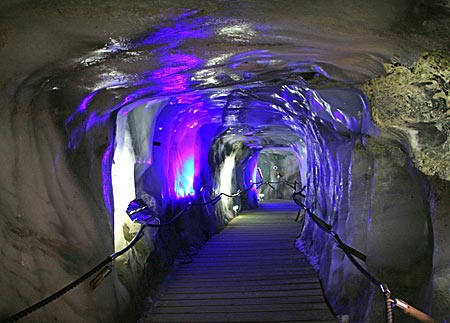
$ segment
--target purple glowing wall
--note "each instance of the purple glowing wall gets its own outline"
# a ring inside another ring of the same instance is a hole
[[[209,168],[208,160],[209,146],[217,131],[220,116],[215,109],[210,109],[208,104],[208,97],[203,97],[192,93],[180,95],[172,99],[161,113],[157,120],[155,140],[161,143],[159,147],[155,147],[163,161],[163,167],[159,171],[165,182],[164,196],[177,199],[193,195],[203,186],[202,182],[208,179],[202,176],[202,171]]]

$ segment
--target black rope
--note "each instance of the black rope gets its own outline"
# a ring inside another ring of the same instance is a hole
[[[202,203],[189,203],[172,218],[168,221],[164,223],[154,224],[148,222],[142,225],[139,231],[130,243],[129,245],[117,252],[116,252],[109,256],[103,261],[82,276],[50,296],[2,321],[0,323],[11,323],[21,319],[39,309],[45,306],[59,298],[91,277],[93,275],[106,267],[110,268],[113,260],[130,250],[144,235],[144,231],[145,227],[154,227],[158,228],[170,225],[183,215],[187,210],[193,206],[203,206],[211,204],[213,205],[219,201],[223,195],[232,199],[239,196],[249,191],[254,186],[258,188],[265,184],[264,182],[256,182],[258,183],[253,183],[243,191],[239,191],[234,194],[221,193],[217,196],[206,202]],[[144,206],[134,211],[137,212],[147,209],[148,207]],[[111,271],[109,271],[103,276],[105,277]]]
[[[142,238],[145,225],[142,225],[139,231],[130,244],[121,250],[117,252],[112,254],[96,266],[86,273],[74,281],[53,294],[39,302],[21,311],[10,317],[5,320],[1,321],[1,323],[9,323],[14,322],[24,317],[45,306],[59,298],[88,279],[95,274],[107,266],[109,267],[114,259],[125,253],[129,250]]]
[[[146,226],[150,226],[146,224],[147,225],[141,225],[140,229],[136,235],[130,243],[130,244],[126,246],[126,247],[115,253],[110,256],[111,259],[114,260],[120,256],[125,253],[129,250],[134,247],[134,246],[144,235],[144,230]]]
[[[247,192],[254,186],[258,189],[263,185],[267,185],[275,190],[271,184],[278,184],[283,183],[287,184],[295,190],[299,182],[295,181],[292,186],[287,181],[271,182],[262,182],[253,183],[243,191],[239,190],[234,194],[227,194],[222,192],[208,201],[201,203],[194,203],[190,202],[173,217],[168,221],[164,223],[153,224],[148,222],[142,225],[139,231],[128,246],[109,256],[103,261],[79,278],[50,296],[35,304],[0,322],[1,323],[11,323],[16,321],[49,304],[62,296],[101,270],[107,267],[106,273],[103,278],[110,272],[110,268],[113,260],[130,250],[144,235],[144,231],[145,227],[154,227],[158,228],[170,225],[182,216],[187,210],[193,206],[199,206],[214,205],[224,196],[230,198],[238,197]],[[356,268],[372,283],[383,289],[383,284],[375,278],[366,270],[360,265],[354,257],[355,256],[365,261],[365,255],[345,244],[340,238],[338,234],[331,230],[332,226],[321,219],[312,212],[296,197],[299,196],[306,197],[303,193],[306,187],[305,185],[300,192],[293,192],[292,197],[297,204],[302,207],[319,227],[324,231],[333,236],[339,247],[341,247],[345,254]],[[385,293],[387,306],[386,310],[388,323],[392,323],[392,309],[390,305],[390,293]],[[149,207],[144,206],[135,212],[141,211]],[[100,278],[96,283],[102,282]],[[390,312],[391,321],[389,321],[389,314]]]
[[[378,287],[380,287],[382,283],[378,280],[365,269],[359,263],[354,257],[348,250],[348,246],[342,241],[338,234],[333,231],[330,232],[330,233],[341,247],[345,254],[356,268],[372,283]]]
[[[389,323],[393,323],[393,319],[392,306],[393,303],[391,297],[391,293],[389,289],[386,284],[381,284],[380,286],[381,290],[384,295],[385,299],[385,306],[386,322]]]
[[[391,295],[384,294],[385,298],[385,303],[386,321],[388,323],[393,323],[392,303],[390,296]]]
[[[168,222],[156,224],[146,224],[146,226],[153,227],[162,227],[170,225],[174,222],[190,208],[193,206],[200,206],[213,205],[217,203],[223,196],[230,198],[234,198],[239,197],[243,194],[248,192],[253,186],[257,189],[263,185],[268,185],[275,189],[267,182],[259,182],[255,183],[252,183],[249,187],[242,191],[240,190],[233,194],[229,194],[222,192],[215,197],[208,201],[199,203],[194,203],[190,202],[180,211],[171,219]],[[141,208],[140,207],[139,211],[149,208],[145,206]]]
[[[279,181],[269,181],[265,183],[272,184],[284,184],[288,186],[294,190],[296,190],[296,185],[297,187],[298,183],[299,182],[295,181],[292,183],[286,180],[283,180]]]
[[[386,311],[386,323],[393,323],[392,314],[392,305],[391,294],[389,290],[386,285],[382,283],[372,275],[356,260],[354,256],[359,258],[364,261],[366,260],[366,256],[361,253],[353,248],[344,243],[340,237],[337,233],[331,230],[333,227],[321,219],[308,209],[296,196],[300,195],[304,197],[306,196],[302,193],[305,188],[304,186],[300,192],[293,192],[292,197],[297,204],[302,207],[319,227],[324,231],[331,235],[335,240],[344,253],[350,261],[361,274],[373,284],[380,288],[385,297]]]
[[[304,198],[306,198],[306,197],[303,193],[306,188],[306,186],[302,186],[304,187],[299,191],[294,191],[291,196],[297,204],[300,203],[301,203],[297,198],[298,194],[299,195]],[[296,181],[294,184],[295,188],[297,184],[297,182]]]
[[[109,256],[95,267],[85,274],[79,278],[50,296],[39,302],[25,309],[10,317],[5,320],[1,321],[1,323],[11,323],[16,321],[24,317],[45,306],[59,298],[83,282],[102,269],[112,261],[111,256]]]

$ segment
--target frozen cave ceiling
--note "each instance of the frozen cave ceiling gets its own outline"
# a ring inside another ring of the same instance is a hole
[[[146,1],[2,0],[0,4],[0,134],[1,167],[0,171],[1,235],[6,260],[0,266],[7,289],[27,290],[30,286],[16,281],[35,267],[44,271],[43,277],[30,277],[34,289],[27,295],[1,299],[8,313],[60,286],[71,276],[66,267],[75,266],[81,273],[85,268],[72,258],[95,260],[114,246],[108,215],[112,217],[112,204],[105,177],[111,177],[111,148],[115,145],[114,136],[121,131],[114,122],[127,119],[123,132],[131,134],[137,161],[142,164],[152,163],[152,149],[173,141],[191,140],[189,129],[200,129],[208,145],[221,152],[221,147],[243,142],[250,151],[273,147],[293,147],[299,151],[312,144],[311,133],[327,133],[329,142],[381,135],[402,144],[401,149],[428,178],[438,197],[435,202],[435,235],[435,283],[440,293],[436,298],[441,299],[450,285],[449,258],[441,248],[450,242],[445,232],[447,227],[450,172],[450,126],[449,93],[450,1],[401,0],[372,2],[349,0],[321,1]],[[81,315],[85,321],[95,317],[98,322],[108,322],[109,315],[93,313],[110,308],[112,299],[129,298],[118,283],[101,292],[105,301],[95,301],[97,308]],[[65,306],[55,312],[58,317],[72,316],[67,322],[78,320],[76,300],[68,299]],[[136,176],[154,176],[147,166],[136,170]],[[45,257],[60,264],[51,270],[44,262]],[[445,302],[435,306],[437,313],[445,313]],[[39,252],[24,251],[31,244],[38,246]],[[49,281],[55,273],[60,273],[54,287]],[[69,246],[74,257],[65,257]],[[89,298],[80,291],[79,297],[84,300]],[[223,162],[218,152],[214,158]],[[86,250],[95,250],[94,254],[86,254]]]
[[[3,83],[6,88],[21,88],[24,82],[39,82],[46,80],[46,90],[53,90],[52,101],[58,115],[63,118],[87,108],[94,95],[96,104],[89,107],[89,120],[95,122],[128,103],[138,99],[170,97],[178,93],[200,92],[198,98],[205,95],[201,90],[220,93],[229,89],[244,89],[286,85],[303,78],[316,87],[345,86],[361,86],[365,81],[385,73],[385,62],[410,66],[424,51],[448,47],[448,4],[444,2],[380,1],[375,4],[369,4],[362,1],[317,1],[313,3],[299,3],[288,1],[197,1],[177,3],[173,1],[87,2],[63,1],[56,4],[50,1],[3,1],[1,5],[2,28],[0,32]],[[263,130],[274,129],[284,131],[285,127],[272,128],[277,113],[261,121],[271,124]],[[260,123],[256,119],[262,112],[252,114],[254,124]],[[251,110],[260,110],[255,106]]]
[[[233,89],[267,88],[291,84],[305,78],[314,87],[350,86],[363,87],[364,82],[385,73],[385,63],[411,66],[425,51],[448,48],[448,4],[444,1],[380,1],[370,4],[360,1],[317,1],[313,3],[299,3],[288,1],[197,1],[177,3],[173,1],[87,2],[63,1],[56,4],[50,1],[3,1],[1,5],[2,28],[0,32],[3,83],[5,88],[21,90],[25,82],[45,82],[45,90],[52,91],[50,100],[56,113],[66,124],[71,136],[94,123],[103,121],[115,111],[136,100],[164,98],[190,92],[188,100],[203,101],[205,96],[225,96]],[[287,131],[285,126],[275,127],[274,122],[283,111],[268,111],[265,119],[261,108],[266,104],[247,106],[253,125],[258,124],[260,129],[256,129],[245,120],[239,120],[236,131],[260,131],[264,127],[265,138],[274,138],[267,131],[278,133]],[[388,126],[403,129],[407,135],[418,131],[441,132],[440,115],[429,116],[427,120],[418,120],[420,111],[408,126],[401,117]],[[439,123],[438,128],[422,126],[421,121]],[[383,110],[386,103],[379,99],[377,109]],[[443,103],[447,103],[448,93],[440,93]],[[383,123],[390,117],[388,113],[378,122]],[[218,116],[212,113],[204,118],[213,119]],[[81,124],[75,124],[83,113]],[[443,137],[449,129],[443,129]]]

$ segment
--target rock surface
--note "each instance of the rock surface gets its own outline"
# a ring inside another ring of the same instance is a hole
[[[394,134],[398,141],[403,143],[404,149],[408,152],[415,167],[425,174],[430,188],[425,194],[430,206],[429,210],[432,223],[434,243],[432,286],[432,305],[431,313],[442,320],[450,318],[450,303],[449,299],[450,287],[450,261],[447,250],[450,242],[448,235],[450,224],[450,208],[448,202],[448,191],[450,179],[450,57],[447,52],[439,52],[424,53],[413,65],[390,64],[386,65],[387,74],[368,81],[363,87],[370,100],[373,117],[378,127]]]
[[[375,78],[366,83],[363,88],[370,100],[373,117],[376,124],[381,128],[401,132],[406,138],[411,151],[411,156],[417,168],[427,175],[431,176],[435,175],[443,179],[450,180],[450,123],[450,59],[448,53],[440,52],[425,53],[410,67],[399,64],[385,64],[387,75]]]

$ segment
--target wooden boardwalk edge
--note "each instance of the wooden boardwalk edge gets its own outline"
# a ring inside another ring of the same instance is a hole
[[[220,233],[210,239],[193,259],[192,263],[179,265],[166,282],[159,300],[150,314],[142,323],[159,322],[259,322],[263,323],[288,322],[337,322],[325,302],[317,275],[302,253],[292,245],[300,230],[294,220],[298,209],[291,201],[277,202],[264,203],[260,208],[242,213],[237,217]]]

